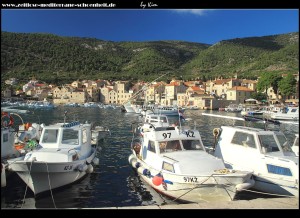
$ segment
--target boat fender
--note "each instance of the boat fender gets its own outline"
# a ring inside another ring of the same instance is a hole
[[[94,158],[92,161],[95,165],[99,165],[99,158],[95,157]]]
[[[6,187],[6,174],[5,167],[3,163],[1,163],[1,188],[4,187]]]
[[[141,166],[140,162],[136,162],[135,164],[135,168],[137,168],[137,169]]]
[[[213,132],[214,137],[216,137],[220,135],[220,129],[219,128],[215,128],[214,127]]]
[[[134,159],[136,162],[136,158],[134,154],[131,154],[128,159],[129,162],[132,166]],[[133,167],[134,167],[134,166],[133,165]]]
[[[81,164],[77,166],[77,170],[81,172],[83,172],[87,171],[88,167],[86,164]]]
[[[168,180],[165,180],[164,178],[163,182],[169,184],[173,185],[173,182],[172,182]]]
[[[87,169],[86,172],[88,173],[92,173],[93,172],[93,168],[92,164],[88,164],[90,165],[87,165]]]
[[[246,189],[252,188],[253,187],[255,183],[254,179],[252,179],[247,182],[240,184],[236,185],[236,191],[242,191]]]
[[[147,169],[144,169],[142,173],[144,175],[150,177],[151,176],[151,172]]]
[[[155,175],[152,179],[152,183],[157,186],[161,185],[163,183],[163,179],[164,180],[162,175],[160,174]]]

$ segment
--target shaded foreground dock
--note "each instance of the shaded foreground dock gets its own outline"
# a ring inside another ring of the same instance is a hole
[[[119,207],[97,208],[93,209],[299,209],[299,198],[256,198],[258,199],[246,200],[239,200],[227,202],[200,203],[183,204],[165,205],[157,205],[141,206]]]

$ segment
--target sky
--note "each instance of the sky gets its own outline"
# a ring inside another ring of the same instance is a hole
[[[271,35],[282,34],[299,31],[299,9],[211,9],[207,10],[195,9],[190,10],[158,9],[149,10],[139,9],[93,9],[35,9],[31,10],[27,9],[1,9],[1,31],[24,33],[48,33],[60,36],[96,38],[102,40],[113,41],[117,42],[124,41],[134,41],[132,42],[144,41],[176,40],[209,44],[214,44],[222,40]]]

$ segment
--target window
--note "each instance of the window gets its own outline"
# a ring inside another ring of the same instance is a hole
[[[149,141],[148,146],[148,151],[150,151],[156,153],[155,145],[154,141]]]
[[[69,129],[65,129],[63,130],[62,143],[65,144],[77,145],[79,144],[78,137],[79,132],[77,130]]]
[[[240,132],[236,131],[232,139],[231,143],[238,145],[239,145],[252,148],[256,148],[256,146],[255,142],[254,137],[253,135],[248,133]]]
[[[175,173],[174,172],[174,168],[173,164],[168,163],[164,161],[163,160],[162,169],[167,171]]]
[[[267,168],[269,173],[277,174],[287,176],[292,176],[291,170],[289,168],[278,166],[275,165],[267,164]]]
[[[259,139],[261,143],[262,148],[262,152],[265,153],[273,152],[278,151],[279,151],[279,149],[275,139],[273,135],[259,135]]]
[[[182,140],[183,148],[186,150],[203,150],[203,149],[199,140]]]
[[[42,138],[42,143],[56,143],[57,141],[58,129],[46,129],[44,133],[43,140]]]
[[[174,140],[170,141],[167,141],[166,148],[166,152],[170,151],[169,152],[180,150],[182,150],[181,148],[180,141],[178,140]]]
[[[283,150],[284,151],[293,152],[290,144],[287,140],[285,136],[282,134],[276,134],[278,140],[280,145],[281,145],[281,146]]]
[[[167,142],[159,142],[159,145],[160,153],[165,153],[166,151],[166,146]]]
[[[3,143],[8,141],[8,133],[4,133],[6,134],[3,134]]]
[[[87,130],[85,129],[83,129],[82,136],[82,143],[86,143],[87,141]]]

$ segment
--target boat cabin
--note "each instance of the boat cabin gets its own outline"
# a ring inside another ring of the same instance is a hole
[[[265,162],[269,162],[271,167],[272,164],[278,165],[278,159],[281,165],[281,166],[286,165],[289,160],[295,158],[295,155],[292,151],[291,147],[284,134],[280,132],[274,131],[266,131],[262,129],[248,127],[238,126],[234,127],[228,126],[222,126],[220,135],[216,146],[214,155],[223,159],[225,163],[230,163],[236,167],[240,167],[245,168],[250,170],[253,169],[260,172],[263,168],[266,173],[270,170],[267,166]],[[292,166],[294,162],[291,161]],[[286,160],[282,159],[286,157]]]
[[[157,127],[151,131],[144,133],[143,137],[134,139],[132,146],[138,157],[143,160],[149,164],[159,168],[169,166],[175,167],[171,172],[175,172],[176,165],[177,165],[175,160],[172,160],[172,156],[181,154],[182,156],[186,156],[187,161],[190,155],[191,159],[193,155],[189,154],[190,152],[197,151],[205,151],[199,132],[197,131],[187,130],[189,131],[182,130],[178,127]]]
[[[81,124],[78,122],[73,122],[69,123],[59,123],[54,125],[46,126],[43,129],[40,140],[40,145],[44,148],[70,149],[77,149],[84,153],[86,151],[90,151],[91,139],[91,128],[90,124]]]

